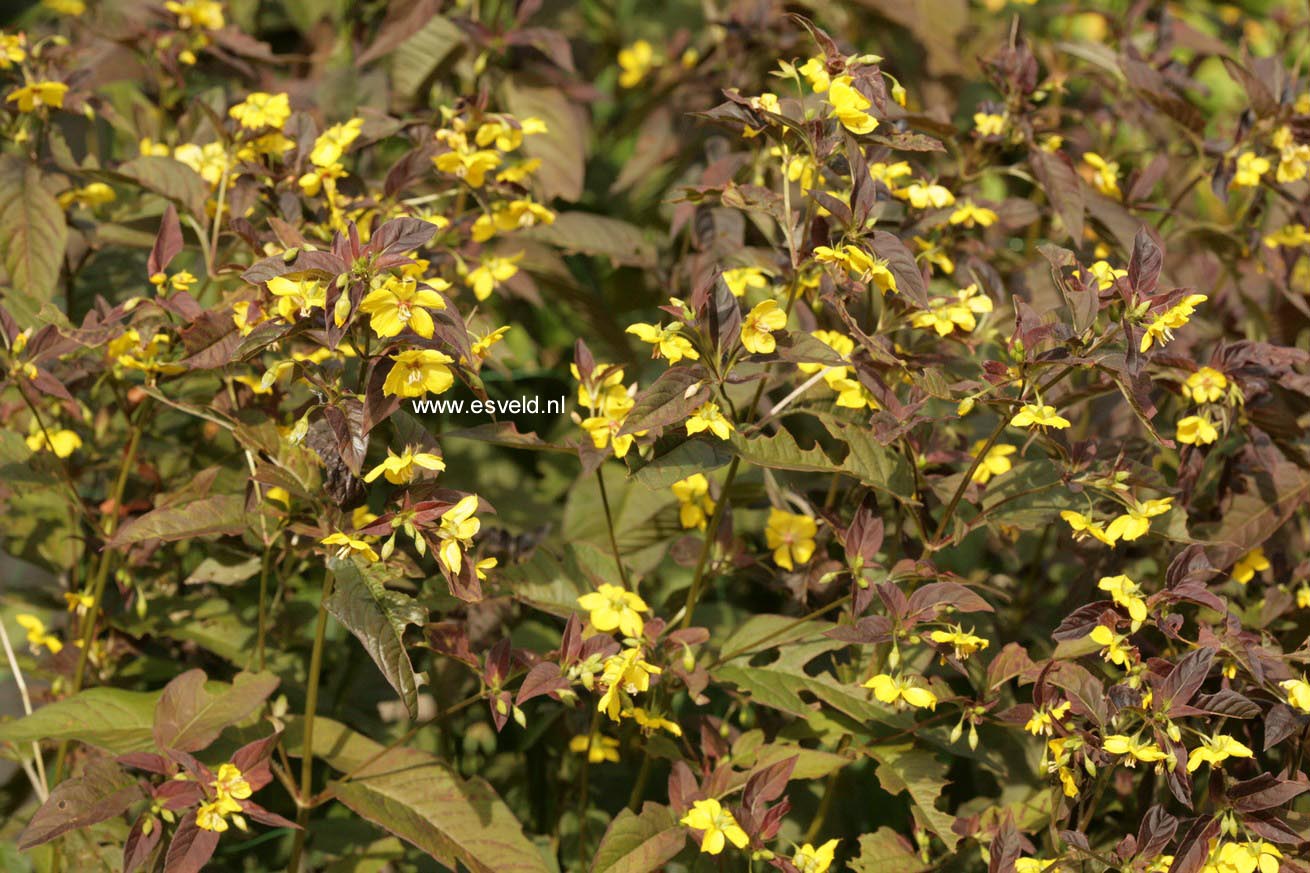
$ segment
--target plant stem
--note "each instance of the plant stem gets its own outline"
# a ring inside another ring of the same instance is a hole
[[[100,556],[91,588],[92,603],[85,613],[81,630],[81,647],[72,683],[71,694],[76,695],[82,687],[100,613],[110,565],[111,552],[106,548]],[[140,411],[132,428],[128,443],[111,498],[110,515],[105,521],[103,533],[106,540],[111,538],[116,529],[128,477],[134,464],[141,437],[141,420],[144,416],[144,411]],[[54,781],[56,785],[62,778],[64,765],[68,750],[68,741],[64,741],[57,752],[54,770]]]
[[[325,575],[324,585],[320,601],[310,664],[305,708],[303,738],[304,751],[301,768],[301,783],[299,795],[296,799],[298,804],[297,823],[299,827],[295,835],[288,873],[299,873],[301,858],[306,843],[312,787],[313,747],[313,732],[328,612],[326,606],[331,594],[335,577],[329,570]]]
[[[616,535],[613,517],[601,468],[597,467],[595,473],[598,484],[613,555],[624,590],[632,590],[630,581],[620,555],[620,551]]]
[[[270,570],[271,558],[271,547],[266,545],[262,556],[260,577],[257,625],[256,660],[257,670],[262,672],[266,667],[265,650],[267,611],[266,605],[267,595],[267,584]]]
[[[727,498],[727,491],[735,477],[740,465],[740,455],[734,455],[726,474],[722,491],[708,522],[705,535],[705,542],[699,557],[697,565],[683,610],[683,614],[680,626],[684,629],[690,625],[693,611],[702,591],[705,570],[717,533],[722,514],[722,510]]]

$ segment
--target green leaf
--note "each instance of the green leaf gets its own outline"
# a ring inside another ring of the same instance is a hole
[[[400,94],[413,96],[430,76],[452,52],[463,43],[464,37],[459,28],[443,16],[434,16],[425,23],[423,27],[398,47],[392,55],[391,73],[393,85]]]
[[[171,200],[182,210],[197,218],[204,218],[206,214],[205,204],[210,192],[209,184],[190,167],[170,157],[145,155],[124,163],[117,168],[117,173],[147,190]]]
[[[316,718],[314,730],[314,753],[338,771],[356,771],[350,782],[328,786],[331,793],[354,812],[422,850],[452,870],[458,862],[474,873],[551,873],[538,849],[524,836],[521,825],[490,785],[480,778],[464,780],[431,754],[402,746],[390,750],[329,718]],[[303,720],[290,720],[283,740],[290,754],[303,755]]]
[[[18,839],[19,850],[27,850],[47,842],[70,830],[84,828],[121,814],[143,796],[136,778],[109,759],[94,759],[89,762],[81,775],[64,781],[54,787],[45,803],[38,809]]]
[[[759,466],[796,471],[829,473],[840,472],[853,476],[864,484],[905,502],[913,492],[913,474],[903,457],[878,443],[869,433],[851,425],[834,422],[827,425],[832,435],[847,445],[848,451],[842,462],[833,461],[819,445],[802,450],[790,432],[780,428],[775,434],[746,437],[734,431],[730,440],[732,447],[743,459]]]
[[[866,753],[879,762],[876,773],[882,787],[891,794],[907,791],[919,817],[928,828],[944,842],[950,851],[954,850],[961,837],[952,830],[956,817],[937,808],[936,802],[948,783],[946,778],[947,764],[931,753],[908,745],[872,747]]]
[[[173,541],[203,536],[241,533],[246,526],[245,498],[239,495],[215,495],[177,505],[165,506],[147,513],[126,523],[111,538],[107,546],[113,548],[150,539]]]
[[[526,237],[556,246],[566,252],[608,257],[614,264],[649,269],[655,268],[657,258],[656,247],[637,226],[621,220],[602,215],[580,212],[564,212],[557,215],[554,223],[538,225],[523,233]]]
[[[859,840],[860,855],[849,863],[848,868],[853,873],[922,873],[932,866],[922,861],[908,841],[889,827],[880,827],[876,832],[861,836]]]
[[[217,739],[223,729],[248,717],[258,709],[278,685],[279,680],[270,673],[238,673],[230,686],[224,683],[209,683],[203,669],[192,669],[174,678],[163,690],[154,714],[153,735],[156,743],[161,749],[168,748],[192,752],[205,748]]]
[[[702,375],[698,369],[684,366],[675,366],[666,370],[648,387],[639,393],[620,430],[620,434],[630,434],[662,427],[685,420],[704,400],[708,393],[708,388],[702,384]]]
[[[639,814],[625,808],[613,820],[602,838],[592,862],[591,873],[648,873],[660,869],[685,846],[687,832],[679,823],[676,814],[667,806],[646,802]]]
[[[16,721],[0,724],[0,740],[19,744],[37,741],[53,741],[74,740],[98,747],[115,754],[152,749],[154,745],[152,730],[154,711],[161,692],[143,692],[109,688],[93,688],[84,690],[73,696],[47,705]]]
[[[64,213],[57,200],[42,184],[42,174],[36,166],[11,155],[0,156],[0,262],[8,278],[6,282],[35,300],[46,301],[52,297],[60,276],[68,234]]]
[[[537,117],[546,123],[547,132],[525,136],[522,148],[524,157],[540,159],[541,165],[535,177],[535,184],[541,187],[544,201],[557,198],[570,202],[578,202],[583,192],[588,141],[590,137],[590,120],[585,110],[570,100],[559,88],[522,85],[511,79],[505,82],[504,100],[507,110],[518,119]]]
[[[329,612],[361,642],[368,653],[406,705],[411,719],[418,717],[418,681],[404,643],[404,633],[408,624],[422,625],[428,621],[428,610],[408,595],[386,589],[381,581],[362,572],[353,561],[332,559],[328,567],[335,576],[335,587],[326,605]]]
[[[706,473],[725,465],[731,460],[731,453],[725,449],[720,441],[688,439],[634,470],[633,477],[648,488],[659,490],[668,488],[674,483],[697,473]]]

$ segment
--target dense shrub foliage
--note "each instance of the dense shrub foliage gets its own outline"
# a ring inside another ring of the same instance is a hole
[[[656,871],[681,870],[1267,873],[1309,871],[1310,540],[1310,14],[1303,2],[1057,2],[639,3],[44,0],[0,31],[0,482],[5,710],[0,865],[6,870]]]

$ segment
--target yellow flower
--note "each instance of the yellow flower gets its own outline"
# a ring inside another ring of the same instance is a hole
[[[972,629],[968,632],[963,631],[959,625],[951,625],[949,630],[933,630],[929,636],[931,640],[940,645],[952,645],[956,659],[964,660],[976,652],[988,648],[989,640],[972,634]]]
[[[964,200],[951,215],[948,222],[952,225],[962,225],[971,228],[977,225],[984,227],[988,227],[995,223],[999,217],[997,213],[989,208],[977,206],[972,200]]]
[[[58,654],[63,648],[63,642],[52,634],[48,633],[44,624],[38,616],[23,613],[15,615],[15,620],[26,632],[26,637],[33,655],[37,655],[42,647],[46,648],[53,654]]]
[[[868,134],[877,128],[879,121],[866,111],[871,105],[871,101],[856,89],[850,76],[840,76],[831,80],[826,98],[833,108],[829,116],[835,118],[850,132],[859,135]]]
[[[1172,505],[1172,497],[1150,500],[1132,505],[1127,513],[1116,518],[1106,527],[1106,535],[1112,540],[1134,541],[1148,533],[1150,528],[1150,519],[1168,512]]]
[[[1118,184],[1119,166],[1115,161],[1108,161],[1095,152],[1086,152],[1083,156],[1083,160],[1092,170],[1092,183],[1100,193],[1108,197],[1118,199],[1122,196]]]
[[[1113,547],[1116,543],[1115,539],[1109,537],[1106,531],[1089,517],[1071,510],[1065,510],[1060,513],[1061,517],[1073,528],[1075,541],[1090,536],[1105,544]]]
[[[1199,404],[1217,402],[1222,398],[1228,387],[1228,381],[1224,373],[1208,366],[1203,366],[1187,377],[1182,389],[1183,393],[1194,402]]]
[[[943,208],[955,204],[955,198],[950,190],[938,184],[927,184],[917,182],[893,192],[894,196],[901,199],[908,200],[911,206],[916,209]]]
[[[620,87],[627,89],[632,88],[639,84],[655,65],[655,54],[652,45],[644,39],[639,39],[619,51],[617,61],[621,71],[618,81]]]
[[[311,278],[305,274],[272,277],[267,283],[270,292],[277,298],[275,305],[278,314],[284,321],[293,322],[298,318],[308,318],[314,310],[324,308],[326,300],[326,287],[322,281]]]
[[[981,484],[986,484],[992,477],[1006,473],[1012,469],[1012,464],[1010,457],[1018,450],[1015,446],[1004,444],[995,444],[987,453],[972,476],[971,481]],[[983,440],[977,442],[972,449],[974,455],[981,451],[987,441]]]
[[[552,225],[555,220],[555,213],[538,203],[525,199],[517,199],[509,202],[493,204],[491,213],[484,213],[477,218],[472,227],[472,237],[475,242],[486,242],[498,233],[506,233],[519,229],[525,229],[540,225]]]
[[[734,429],[732,422],[723,416],[718,405],[713,401],[705,401],[686,422],[687,435],[692,435],[707,430],[721,440],[727,440]]]
[[[1271,565],[1264,553],[1262,547],[1256,547],[1241,556],[1234,565],[1232,572],[1232,577],[1241,584],[1245,585],[1251,581],[1257,573],[1270,569]]]
[[[399,277],[389,276],[383,284],[364,297],[359,307],[360,311],[370,316],[370,327],[379,338],[395,337],[408,327],[420,336],[429,339],[433,336],[435,324],[427,309],[444,310],[446,306],[445,300],[436,290],[418,287],[417,281],[411,276]],[[441,289],[449,288],[449,283],[436,278],[431,282]]]
[[[578,597],[578,605],[589,613],[589,621],[594,628],[603,633],[609,633],[617,629],[626,637],[638,638],[642,635],[644,623],[641,613],[649,611],[649,607],[640,596],[617,585],[601,584],[598,590]]]
[[[941,337],[947,336],[958,329],[964,332],[972,332],[977,326],[976,315],[992,312],[994,305],[990,297],[980,292],[976,284],[972,284],[957,291],[955,298],[938,298],[930,303],[931,308],[914,314],[912,321],[913,326],[923,328],[931,328]]]
[[[68,429],[44,430],[33,420],[31,431],[24,441],[31,452],[51,451],[58,458],[68,458],[75,451],[83,446],[83,441],[76,432]]]
[[[102,182],[93,182],[83,187],[75,188],[60,194],[58,198],[61,207],[66,209],[71,205],[75,203],[79,206],[90,209],[112,202],[116,199],[116,194],[112,187]]]
[[[1279,873],[1280,867],[1279,860],[1284,856],[1275,846],[1267,842],[1231,842],[1223,844],[1217,851],[1213,851],[1204,868],[1202,873],[1257,873]]]
[[[135,329],[129,329],[119,337],[109,343],[107,349],[109,356],[115,360],[118,366],[150,373],[175,374],[186,370],[183,365],[158,360],[159,356],[165,352],[171,343],[170,338],[164,333],[155,333],[148,341],[143,339]]]
[[[649,691],[650,677],[661,673],[662,669],[644,660],[639,646],[625,648],[620,654],[605,659],[600,682],[607,687],[598,702],[597,711],[606,713],[611,720],[619,721],[626,704],[631,696]]]
[[[307,197],[317,197],[321,192],[326,191],[330,203],[334,201],[336,188],[336,181],[348,175],[342,165],[338,163],[327,167],[317,168],[300,176],[297,183]]]
[[[1127,667],[1132,659],[1132,653],[1126,643],[1128,636],[1114,633],[1108,626],[1098,624],[1089,634],[1090,638],[1104,649],[1102,656],[1106,661],[1122,666]]]
[[[1229,758],[1250,758],[1254,756],[1252,750],[1232,737],[1227,735],[1218,734],[1213,737],[1201,737],[1202,746],[1195,748],[1189,752],[1187,767],[1188,772],[1195,772],[1204,762],[1214,766]]]
[[[784,329],[787,322],[787,313],[778,306],[777,300],[769,299],[754,306],[746,316],[740,328],[742,345],[751,353],[760,354],[772,353],[776,347],[776,341],[771,332]]]
[[[577,364],[571,364],[570,369],[574,379],[579,381],[578,394],[578,404],[590,410],[604,414],[613,407],[625,411],[631,408],[632,399],[623,385],[624,373],[623,369],[609,364],[597,363],[593,372],[592,382],[598,374],[601,378],[599,384],[583,384]]]
[[[605,736],[597,732],[589,736],[581,735],[572,738],[570,742],[570,750],[577,754],[586,754],[590,763],[597,764],[607,762],[617,763],[621,760],[619,751],[620,743],[617,739]]]
[[[437,555],[441,563],[454,575],[458,575],[462,567],[463,551],[472,547],[472,538],[480,530],[480,520],[473,514],[477,509],[479,501],[477,495],[468,495],[443,513],[436,533],[441,542]]]
[[[809,562],[816,548],[815,537],[817,533],[817,522],[809,516],[791,513],[771,507],[766,525],[765,532],[767,545],[773,552],[773,558],[776,564],[786,570],[793,570],[796,564],[805,564]]]
[[[696,800],[691,809],[679,822],[686,827],[703,832],[700,846],[701,852],[716,855],[722,852],[726,841],[730,841],[739,849],[746,847],[749,843],[749,837],[739,825],[731,812],[723,808],[717,799]]]
[[[1184,326],[1195,311],[1196,306],[1208,299],[1206,295],[1191,294],[1175,305],[1153,317],[1152,321],[1147,327],[1141,341],[1140,352],[1144,353],[1154,344],[1158,343],[1162,345],[1172,339],[1172,332]]]
[[[1058,414],[1054,406],[1041,404],[1025,404],[1011,420],[1010,424],[1017,427],[1053,427],[1060,429],[1068,428],[1071,424],[1068,420]]]
[[[24,33],[10,34],[0,33],[0,70],[9,69],[14,64],[22,63],[27,58],[26,43],[26,37]]]
[[[876,162],[869,165],[870,177],[874,180],[882,183],[891,191],[896,191],[899,186],[898,179],[913,175],[913,169],[907,161],[897,161],[892,163]]]
[[[1257,187],[1260,183],[1261,177],[1271,169],[1271,163],[1267,158],[1261,157],[1250,151],[1245,151],[1238,156],[1235,167],[1234,175],[1230,183],[1231,187]]]
[[[222,176],[231,169],[232,162],[223,144],[216,141],[201,146],[190,143],[185,143],[175,148],[173,152],[174,159],[188,166],[200,175],[213,187],[217,187],[221,182]]]
[[[68,85],[62,82],[50,81],[38,81],[29,83],[13,91],[7,96],[6,102],[15,102],[19,111],[23,113],[30,113],[45,105],[58,109],[63,107],[65,95],[68,90]]]
[[[169,0],[163,6],[177,17],[179,27],[183,29],[197,28],[207,30],[219,30],[225,26],[222,4],[216,0],[188,0],[188,2],[176,2],[176,0]]]
[[[80,615],[85,613],[95,602],[94,598],[91,594],[85,593],[65,592],[64,595],[67,605],[68,612],[75,612]]]
[[[239,800],[248,799],[252,793],[252,788],[238,767],[231,763],[225,763],[220,766],[215,779],[210,784],[215,790],[217,795],[220,799],[225,797]]]
[[[1017,858],[1014,863],[1015,873],[1054,873],[1059,865],[1054,861],[1050,861],[1037,858]]]
[[[501,341],[511,328],[509,325],[499,327],[483,336],[469,334],[474,340],[470,350],[475,357],[482,358],[487,355],[492,346]]]
[[[360,554],[371,562],[376,562],[381,558],[368,542],[360,538],[354,537],[344,532],[335,532],[319,541],[322,545],[339,546],[335,553],[337,558],[344,559],[353,554]]]
[[[1104,291],[1112,288],[1117,279],[1126,277],[1129,272],[1125,269],[1113,267],[1107,260],[1097,260],[1090,266],[1089,271],[1096,280],[1098,291]]]
[[[825,59],[819,56],[815,56],[810,58],[797,69],[798,73],[805,78],[815,93],[822,93],[828,90],[831,82],[831,78],[828,72]]]
[[[520,252],[514,255],[506,257],[491,255],[485,255],[481,258],[480,265],[466,274],[464,283],[472,288],[477,301],[486,300],[497,286],[516,275],[519,271],[517,264],[525,253]]]
[[[1102,577],[1098,583],[1098,588],[1109,593],[1116,604],[1125,608],[1129,613],[1135,627],[1146,619],[1148,611],[1140,586],[1126,575]]]
[[[391,356],[394,365],[384,381],[383,390],[384,395],[408,398],[423,396],[428,393],[442,394],[453,385],[453,375],[447,365],[453,362],[452,358],[441,352],[430,349],[413,349],[400,352]]]
[[[1068,701],[1064,701],[1054,706],[1038,708],[1034,710],[1033,714],[1025,725],[1025,730],[1034,735],[1051,735],[1054,730],[1054,726],[1070,711],[1071,705]]]
[[[1178,420],[1176,436],[1179,441],[1186,444],[1199,446],[1213,444],[1218,438],[1218,431],[1208,419],[1203,416],[1191,415]]]
[[[702,473],[696,473],[684,479],[673,483],[671,489],[679,504],[680,523],[684,529],[705,529],[709,515],[714,509],[715,503],[709,496],[709,481]]]
[[[253,92],[246,97],[244,101],[230,108],[229,115],[240,123],[243,128],[253,130],[269,127],[279,129],[285,124],[291,113],[288,93],[271,94],[264,92]]]
[[[798,848],[792,859],[792,863],[797,869],[798,873],[827,873],[834,859],[835,851],[841,840],[835,838],[826,842],[817,849],[808,842]]]
[[[906,706],[935,710],[938,699],[932,691],[926,688],[912,684],[910,680],[900,676],[893,677],[887,674],[877,674],[864,683],[863,687],[873,689],[875,697],[882,703],[902,708]]]
[[[742,297],[748,289],[762,289],[768,287],[768,278],[769,274],[766,270],[756,267],[740,267],[724,271],[722,277],[730,292],[736,297]]]
[[[633,718],[641,729],[643,733],[648,736],[659,730],[664,730],[676,737],[681,737],[683,733],[681,727],[675,722],[652,713],[640,707],[634,707],[623,712],[622,716]]]
[[[1296,604],[1298,609],[1305,609],[1310,608],[1310,584],[1303,583],[1296,589]]]
[[[1293,709],[1305,713],[1310,713],[1310,684],[1304,676],[1299,679],[1281,680],[1279,684],[1287,694],[1289,704]]]
[[[459,149],[444,153],[433,158],[434,165],[439,171],[451,174],[464,181],[473,188],[481,188],[485,183],[486,173],[495,170],[502,162],[501,155],[495,151],[485,150],[465,150]]]
[[[364,476],[364,481],[370,483],[376,480],[380,475],[384,475],[388,482],[398,485],[406,484],[413,480],[417,468],[440,472],[446,468],[441,456],[425,452],[415,452],[408,445],[401,454],[397,455],[388,447],[388,457]]]
[[[680,333],[681,323],[676,323],[666,326],[643,323],[636,323],[626,327],[626,333],[636,335],[640,341],[653,345],[652,356],[666,358],[670,364],[676,364],[683,359],[696,360],[700,357],[687,338]]]
[[[353,118],[345,122],[330,127],[317,137],[309,157],[314,166],[322,168],[330,167],[338,163],[346,151],[362,131],[363,119]]]
[[[203,804],[197,809],[196,818],[197,825],[202,829],[219,833],[225,832],[230,827],[224,815],[223,803],[217,800]]]
[[[979,135],[985,137],[1000,136],[1004,133],[1007,122],[1007,116],[1003,114],[978,112],[973,115],[974,126]]]
[[[1265,245],[1271,249],[1280,246],[1289,247],[1296,247],[1310,245],[1310,228],[1302,224],[1288,224],[1273,233],[1266,235],[1264,239]]]
[[[1138,761],[1145,763],[1153,763],[1166,760],[1168,756],[1160,747],[1153,742],[1141,742],[1135,737],[1115,734],[1106,736],[1103,743],[1104,750],[1111,754],[1127,756],[1126,764],[1131,767]]]

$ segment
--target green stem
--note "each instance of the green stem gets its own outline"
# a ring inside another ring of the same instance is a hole
[[[71,694],[76,695],[82,688],[99,618],[110,565],[111,553],[107,547],[100,555],[91,589],[92,602],[84,617],[80,639],[81,647],[73,679]],[[109,540],[116,529],[128,477],[134,464],[141,437],[140,421],[145,412],[138,412],[138,420],[133,426],[125,453],[112,494],[109,517],[104,521],[104,537]],[[60,746],[56,756],[54,771],[56,784],[61,781],[69,743],[65,741]]]
[[[724,504],[727,500],[727,492],[735,477],[740,465],[740,455],[734,455],[728,468],[720,498],[716,503],[707,525],[704,543],[683,610],[683,616],[679,626],[684,629],[690,626],[693,611],[702,593],[705,569],[716,538]]]
[[[606,520],[608,533],[613,555],[624,590],[632,590],[628,575],[621,558],[615,530],[614,522],[602,471],[599,466],[595,472]]]
[[[308,823],[311,807],[313,754],[313,732],[328,612],[326,606],[331,594],[335,576],[329,571],[325,575],[323,590],[320,601],[310,664],[305,708],[303,738],[304,753],[302,758],[301,781],[298,803],[297,822],[299,827],[295,835],[288,873],[299,873],[301,858],[306,843]]]
[[[265,649],[267,612],[266,602],[267,598],[267,586],[271,563],[272,551],[270,546],[266,545],[262,556],[259,589],[256,653],[256,662],[257,670],[262,672],[266,666]]]

